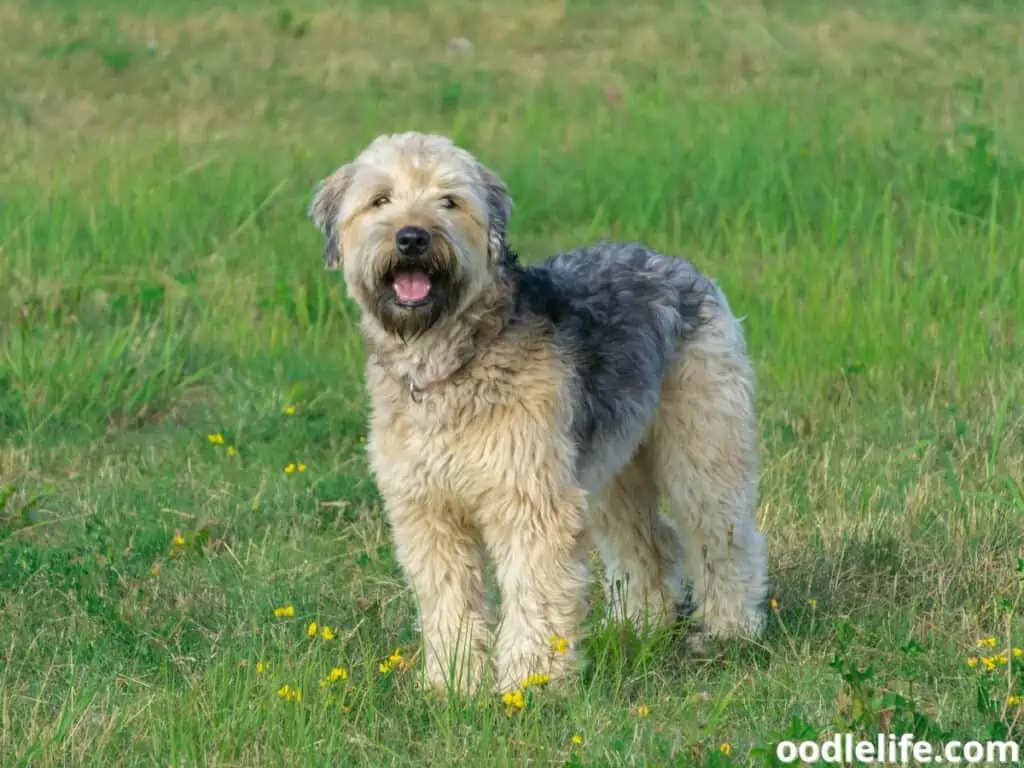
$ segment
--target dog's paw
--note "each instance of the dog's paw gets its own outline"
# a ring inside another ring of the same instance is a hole
[[[566,641],[555,639],[542,650],[524,653],[505,658],[499,663],[496,684],[497,691],[502,694],[526,688],[555,684],[569,677],[576,671],[578,651]]]
[[[493,669],[487,655],[481,652],[467,656],[462,656],[456,659],[444,660],[436,658],[428,659],[422,677],[422,687],[444,695],[454,694],[471,697],[484,688],[488,680],[493,678]]]

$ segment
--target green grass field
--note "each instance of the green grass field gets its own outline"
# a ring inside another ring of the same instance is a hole
[[[180,0],[9,0],[0,4],[0,574],[0,765],[653,765],[763,765],[780,738],[912,728],[921,737],[1024,739],[1024,657],[1024,522],[1024,10],[993,0],[864,0],[852,11],[836,0],[638,2],[414,0],[271,3]],[[366,413],[355,313],[336,275],[322,272],[320,236],[304,215],[315,184],[379,133],[411,129],[448,133],[506,178],[516,203],[510,238],[527,262],[598,238],[636,239],[689,258],[720,281],[745,326],[758,373],[764,460],[759,518],[769,538],[775,611],[764,642],[719,644],[698,655],[669,635],[639,640],[594,618],[582,677],[562,688],[529,690],[523,710],[509,715],[498,696],[450,702],[416,690],[415,672],[378,666],[396,649],[415,660],[414,614],[362,450]],[[306,634],[311,621],[331,628],[334,639]]]

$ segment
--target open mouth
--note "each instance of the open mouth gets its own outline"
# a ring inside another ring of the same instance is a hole
[[[392,286],[396,303],[404,307],[414,307],[426,304],[430,300],[431,282],[429,275],[425,271],[418,269],[399,269],[392,274]]]

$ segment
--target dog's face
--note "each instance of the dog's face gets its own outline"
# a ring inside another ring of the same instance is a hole
[[[414,337],[470,302],[495,275],[499,268],[512,201],[501,179],[445,137],[413,133],[379,136],[351,164],[345,165],[321,183],[310,210],[311,217],[328,239],[323,261],[328,268],[342,268],[350,296],[388,332],[407,338]]]

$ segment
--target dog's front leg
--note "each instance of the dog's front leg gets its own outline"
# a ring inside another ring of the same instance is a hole
[[[581,622],[585,615],[588,577],[583,536],[582,496],[579,492],[539,495],[522,492],[511,502],[495,503],[482,514],[484,535],[494,559],[502,597],[502,615],[495,650],[499,690],[510,691],[523,686],[532,675],[546,675],[552,680],[562,677],[574,667],[577,653],[576,644]]]
[[[388,509],[394,532],[397,558],[410,581],[417,599],[424,650],[426,678],[429,684],[438,689],[453,688],[458,691],[473,691],[488,670],[490,637],[485,616],[485,601],[483,549],[478,533],[468,518],[450,505],[433,499],[404,499],[393,496],[388,502]]]

